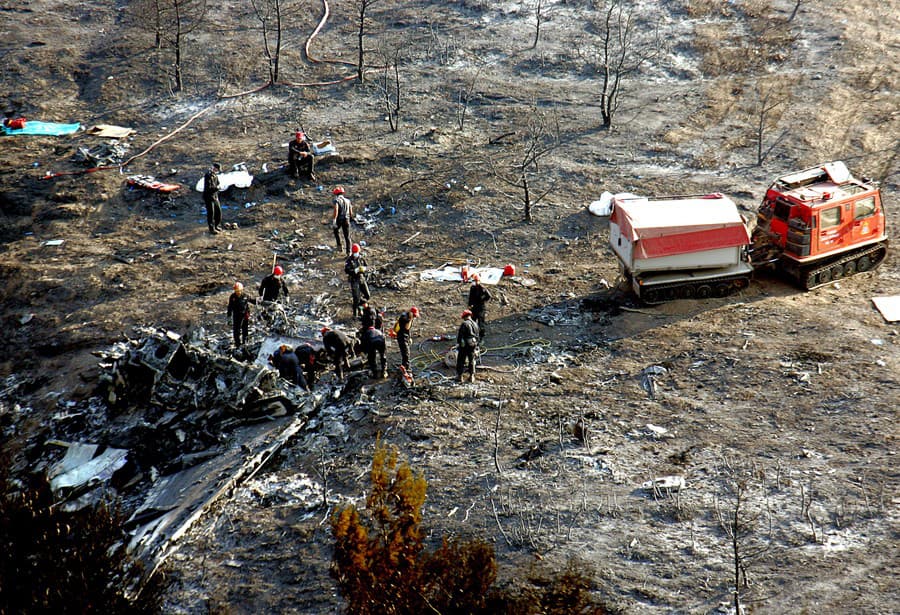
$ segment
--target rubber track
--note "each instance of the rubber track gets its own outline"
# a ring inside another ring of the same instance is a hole
[[[689,282],[678,282],[662,285],[654,285],[651,290],[655,292],[663,292],[672,289],[679,289],[687,287],[694,287],[695,291],[699,287],[703,285],[710,285],[713,289],[720,284],[726,283],[730,285],[728,292],[723,295],[717,295],[714,291],[710,298],[715,298],[730,295],[739,290],[733,283],[741,280],[746,281],[748,286],[751,274],[738,275],[710,280],[701,280]],[[657,305],[682,298],[682,297],[663,298],[655,301],[650,301],[644,297],[643,292],[639,298],[645,303],[649,305]],[[699,299],[695,296],[688,299]]]
[[[824,286],[836,281],[857,275],[861,273],[867,273],[874,270],[882,264],[886,258],[887,252],[887,241],[885,241],[874,245],[864,251],[852,253],[838,260],[814,269],[801,273],[800,279],[797,280],[800,286],[806,290],[810,290]],[[880,259],[873,262],[872,266],[865,272],[861,272],[857,270],[850,276],[845,276],[810,286],[806,284],[811,275],[815,275],[816,280],[820,273],[837,265],[843,265],[846,263],[857,260],[863,256],[874,254],[880,250],[882,254]]]

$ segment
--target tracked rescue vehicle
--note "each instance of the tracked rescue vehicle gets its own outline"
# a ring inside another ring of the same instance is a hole
[[[887,253],[886,219],[878,186],[870,180],[854,178],[842,161],[832,163],[781,176],[770,186],[758,211],[756,227],[753,234],[752,258],[757,265],[771,264],[801,287],[808,290],[857,273],[872,270],[883,262]]]
[[[636,295],[649,304],[668,300],[724,296],[748,286],[754,270],[771,266],[806,290],[877,267],[886,257],[888,243],[880,191],[874,182],[854,178],[842,162],[834,162],[779,177],[769,188],[757,213],[757,223],[752,235],[732,199],[720,194],[655,198],[644,198],[622,195],[613,198],[610,219],[610,243]]]

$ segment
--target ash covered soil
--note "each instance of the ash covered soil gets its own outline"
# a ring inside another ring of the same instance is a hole
[[[241,37],[201,28],[189,36],[185,92],[167,92],[166,59],[126,4],[38,2],[2,5],[5,61],[1,94],[8,109],[37,120],[132,126],[131,153],[139,153],[201,113],[179,132],[131,163],[126,172],[149,174],[187,186],[170,204],[125,186],[125,175],[113,170],[43,179],[45,173],[84,170],[72,160],[78,148],[102,142],[81,132],[69,137],[3,137],[0,158],[3,306],[4,435],[21,468],[37,462],[46,440],[60,436],[59,412],[94,395],[101,371],[95,354],[145,326],[183,332],[199,327],[227,342],[226,302],[235,280],[254,288],[278,253],[295,307],[322,306],[337,323],[351,326],[349,293],[329,227],[331,187],[342,184],[365,222],[353,229],[373,267],[373,303],[390,315],[416,304],[423,314],[414,324],[417,386],[364,380],[322,409],[276,459],[197,522],[168,563],[167,612],[335,612],[342,603],[328,571],[331,541],[320,491],[325,474],[329,506],[361,501],[377,436],[397,447],[429,481],[423,522],[434,545],[444,536],[481,537],[495,543],[503,577],[540,567],[561,568],[573,556],[593,567],[597,592],[622,612],[713,612],[730,601],[733,560],[719,520],[740,482],[761,550],[748,567],[751,585],[744,590],[758,612],[892,612],[898,603],[897,408],[900,391],[900,335],[873,307],[872,297],[898,294],[900,270],[892,253],[879,269],[806,293],[761,274],[745,292],[725,298],[643,306],[616,290],[620,269],[608,246],[607,222],[585,209],[604,190],[650,195],[721,192],[732,196],[749,218],[775,175],[834,159],[881,179],[890,230],[898,225],[898,16],[889,5],[867,1],[843,8],[840,21],[821,3],[805,3],[786,27],[793,41],[758,74],[796,84],[767,143],[784,133],[760,167],[739,106],[753,80],[732,71],[725,54],[749,55],[761,20],[786,22],[795,3],[736,3],[725,9],[688,2],[638,6],[639,24],[659,24],[666,46],[626,80],[613,130],[601,128],[598,73],[585,67],[590,52],[586,2],[552,2],[534,49],[534,14],[515,3],[383,3],[374,14],[373,41],[408,35],[399,131],[391,132],[378,92],[378,69],[366,84],[278,87],[228,99],[265,81]],[[456,385],[438,359],[449,345],[430,338],[455,332],[467,288],[418,280],[422,269],[467,261],[488,265],[515,264],[519,277],[497,285],[478,383]],[[525,224],[514,192],[495,178],[491,165],[509,152],[504,134],[524,130],[535,106],[557,117],[563,142],[542,161],[537,190],[552,189]],[[258,181],[223,194],[224,220],[239,228],[208,236],[199,194],[190,189],[211,161],[246,164]],[[335,142],[342,157],[320,165],[317,183],[292,180],[275,170],[297,125]],[[284,69],[293,82],[331,81],[354,73],[351,67],[305,59],[299,52],[322,10],[312,5],[292,23]],[[352,7],[338,4],[312,48],[320,58],[353,59]],[[642,483],[669,474],[684,477],[686,487],[676,495],[649,493]],[[473,93],[462,121],[459,92]],[[225,3],[221,23],[239,7]]]

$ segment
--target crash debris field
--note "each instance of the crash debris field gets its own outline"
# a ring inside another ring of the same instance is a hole
[[[750,227],[769,184],[782,174],[838,160],[880,185],[889,239],[900,222],[900,17],[895,4],[863,0],[841,7],[816,0],[639,3],[622,7],[634,28],[623,56],[637,62],[623,71],[610,126],[603,122],[602,2],[373,1],[368,9],[366,80],[357,75],[358,2],[282,2],[284,35],[277,82],[270,85],[259,18],[243,2],[222,2],[183,35],[181,89],[175,86],[170,30],[156,46],[148,2],[1,2],[4,63],[0,93],[6,117],[33,121],[33,132],[0,134],[0,285],[5,343],[0,346],[0,425],[15,474],[47,472],[61,505],[73,510],[112,497],[123,507],[132,555],[166,576],[165,612],[332,613],[344,608],[331,565],[330,513],[339,506],[364,503],[376,440],[394,447],[429,482],[422,520],[431,547],[446,537],[480,538],[495,546],[501,581],[578,562],[592,576],[591,592],[618,613],[733,613],[734,548],[723,521],[739,496],[746,518],[744,608],[759,613],[891,613],[900,601],[900,477],[897,466],[900,389],[900,267],[894,246],[879,267],[805,291],[782,277],[758,270],[731,295],[642,303],[628,285],[610,243],[610,220],[587,209],[604,192],[647,196],[727,194]],[[327,368],[310,394],[279,379],[265,360],[280,343],[319,343],[323,324],[353,332],[349,290],[331,230],[331,190],[340,184],[355,207],[352,239],[364,246],[372,299],[388,325],[414,304],[412,384],[397,376],[397,344],[388,345],[389,378],[372,380],[358,358],[342,383]],[[448,361],[469,285],[446,274],[464,266],[515,272],[495,278],[476,383],[459,384]],[[290,300],[254,311],[248,347],[235,352],[225,306],[236,280],[252,293],[276,263],[284,267]],[[222,192],[224,233],[209,235],[197,182],[212,162],[253,177]],[[315,181],[290,178],[284,170],[288,142],[298,127],[330,149],[317,159]],[[528,176],[533,220],[525,221],[521,177]],[[534,165],[520,165],[532,145],[541,152]]]

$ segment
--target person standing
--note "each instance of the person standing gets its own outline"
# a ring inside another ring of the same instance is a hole
[[[412,320],[419,316],[419,311],[417,307],[413,306],[407,311],[401,314],[398,318],[395,328],[396,337],[401,356],[401,364],[406,371],[410,372],[410,354],[411,326]]]
[[[258,291],[262,301],[271,302],[278,301],[282,295],[286,300],[288,297],[288,288],[283,278],[284,270],[280,265],[276,265],[273,269],[272,273],[262,279]]]
[[[362,350],[366,353],[368,361],[368,365],[373,378],[386,378],[386,342],[383,333],[371,325],[362,333],[360,341]],[[377,368],[376,358],[380,358],[380,372]]]
[[[316,177],[314,171],[314,157],[309,144],[304,133],[300,131],[296,131],[294,140],[289,143],[288,164],[289,174],[295,178],[301,176],[301,171],[306,174],[310,181],[315,181]]]
[[[383,314],[378,312],[376,308],[372,306],[366,301],[363,301],[361,308],[361,328],[363,332],[370,327],[374,327],[380,331],[383,331]]]
[[[358,318],[362,300],[369,301],[370,295],[365,276],[367,268],[367,262],[362,256],[359,244],[354,243],[351,248],[350,254],[346,259],[344,268],[345,272],[348,276],[352,295],[352,312],[353,318]]]
[[[474,274],[471,278],[473,282],[468,295],[468,309],[471,310],[472,316],[478,326],[479,334],[478,342],[482,342],[486,332],[485,322],[486,312],[486,303],[492,299],[490,292],[481,284],[479,274]]]
[[[232,317],[233,332],[235,347],[239,348],[247,341],[248,335],[250,315],[250,304],[256,303],[255,299],[247,296],[244,292],[244,287],[242,283],[236,282],[233,288],[234,291],[229,299],[227,310],[227,316]]]
[[[349,355],[352,349],[352,342],[346,334],[340,331],[333,330],[325,326],[321,330],[323,345],[329,357],[335,365],[335,373],[338,379],[343,381],[344,369],[349,369]]]
[[[351,246],[349,233],[350,225],[350,221],[353,215],[352,203],[348,198],[344,196],[345,192],[344,187],[338,186],[333,191],[333,214],[332,227],[338,251],[345,250],[346,255],[350,255]],[[340,233],[343,234],[344,241],[343,248],[341,241]]]
[[[472,312],[467,309],[462,312],[461,318],[463,319],[458,331],[457,340],[457,347],[458,351],[456,368],[457,378],[457,382],[463,382],[463,373],[467,366],[471,382],[475,383],[475,354],[478,342],[479,335],[478,326],[472,319]]]
[[[223,230],[221,226],[222,222],[222,213],[218,195],[220,190],[219,172],[221,171],[221,167],[219,163],[213,163],[204,176],[203,188],[202,195],[206,210],[209,233],[213,235],[217,234]]]

